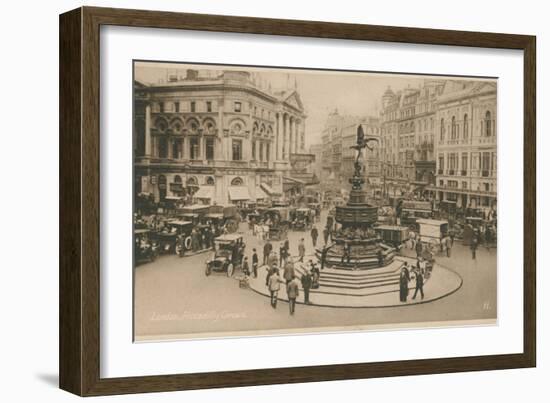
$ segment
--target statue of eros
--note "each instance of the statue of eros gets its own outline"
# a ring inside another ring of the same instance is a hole
[[[357,129],[357,136],[356,145],[349,147],[356,150],[357,150],[357,154],[356,159],[354,165],[355,171],[354,176],[360,177],[362,168],[358,158],[360,158],[362,149],[367,148],[372,151],[374,149],[374,145],[368,144],[371,142],[378,142],[379,141],[377,137],[366,137],[363,130],[362,125],[359,125]]]

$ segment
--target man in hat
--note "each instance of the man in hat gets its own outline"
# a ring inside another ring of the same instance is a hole
[[[304,293],[304,303],[306,304],[310,304],[309,296],[310,290],[312,286],[312,278],[310,273],[307,269],[305,273],[301,278],[301,283]]]

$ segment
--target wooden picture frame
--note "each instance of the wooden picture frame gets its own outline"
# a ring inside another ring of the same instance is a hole
[[[536,41],[534,36],[333,23],[325,22],[286,20],[86,7],[60,15],[60,304],[60,388],[82,396],[102,395],[320,381],[533,367],[536,363],[536,127]],[[100,378],[100,278],[99,273],[100,221],[100,149],[99,144],[100,82],[99,77],[100,29],[102,25],[199,30],[232,33],[244,33],[459,46],[522,50],[524,54],[524,246],[523,290],[524,296],[523,353],[498,355],[334,365],[117,378]]]

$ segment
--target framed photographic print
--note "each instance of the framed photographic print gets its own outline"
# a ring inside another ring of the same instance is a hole
[[[60,15],[60,387],[82,396],[531,367],[536,363],[535,279],[536,265],[535,40],[534,36],[83,7]]]

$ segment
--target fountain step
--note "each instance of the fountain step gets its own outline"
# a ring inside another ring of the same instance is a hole
[[[320,286],[323,287],[339,288],[356,290],[361,289],[365,289],[374,288],[387,285],[395,284],[399,284],[399,276],[391,279],[370,281],[360,282],[348,282],[329,280],[320,279]]]
[[[329,280],[337,280],[354,282],[361,281],[382,280],[388,278],[393,278],[400,275],[398,271],[397,272],[393,272],[385,274],[378,274],[372,275],[366,274],[362,276],[355,276],[341,275],[335,274],[321,273],[321,278]]]
[[[328,295],[339,296],[360,297],[364,297],[383,294],[396,293],[396,299],[399,292],[399,284],[391,284],[389,285],[381,286],[376,288],[352,290],[353,289],[344,289],[332,288],[332,289],[324,287],[310,291],[311,298],[315,304],[315,295]],[[414,286],[409,286],[409,295],[414,291]]]

